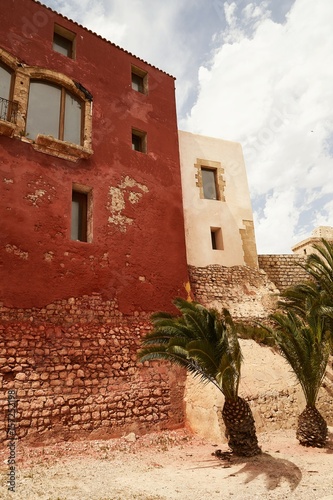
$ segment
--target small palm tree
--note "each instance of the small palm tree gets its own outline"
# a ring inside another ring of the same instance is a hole
[[[295,285],[285,290],[282,294],[282,299],[280,303],[284,309],[293,310],[298,314],[306,318],[311,308],[311,314],[317,314],[326,320],[326,329],[330,332],[332,345],[333,349],[333,245],[323,238],[320,243],[312,245],[317,253],[313,253],[308,256],[305,263],[300,266],[309,274],[309,281]]]
[[[225,424],[229,447],[238,456],[252,456],[261,453],[257,439],[254,420],[249,404],[242,398],[238,394],[242,356],[238,339],[233,322],[229,313],[225,309],[221,315],[216,310],[208,309],[197,303],[191,303],[178,297],[174,303],[180,312],[181,316],[174,316],[168,313],[156,313],[152,315],[153,331],[147,334],[142,341],[143,348],[138,355],[141,361],[164,359],[184,367],[195,377],[199,378],[201,382],[206,383],[210,382],[222,392],[225,398],[222,416]]]
[[[308,296],[307,309],[301,309],[299,313],[294,310],[286,308],[284,312],[273,313],[270,318],[275,328],[267,328],[273,336],[283,355],[293,370],[302,388],[306,402],[306,407],[299,417],[296,435],[300,443],[305,446],[322,447],[326,444],[328,431],[326,422],[316,407],[318,392],[325,375],[330,349],[330,336],[326,326],[326,319],[318,313],[318,310]]]

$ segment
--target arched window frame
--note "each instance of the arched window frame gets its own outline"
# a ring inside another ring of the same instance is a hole
[[[92,96],[81,84],[77,84],[71,79],[65,75],[54,71],[42,68],[26,66],[13,56],[7,52],[0,48],[0,62],[8,67],[13,71],[12,98],[13,102],[17,104],[17,112],[16,123],[11,123],[0,120],[0,135],[14,136],[27,143],[30,143],[35,150],[48,154],[72,161],[76,161],[82,158],[88,159],[93,153],[92,148]],[[82,108],[81,145],[68,142],[39,133],[33,141],[26,136],[26,123],[28,106],[30,82],[32,80],[41,80],[60,87],[82,102]]]
[[[54,108],[54,111],[59,113],[57,132],[54,134],[54,138],[63,141],[67,140],[65,139],[66,129],[65,131],[67,107],[66,100],[67,96],[73,97],[75,99],[80,102],[80,107],[79,140],[72,143],[82,146],[83,144],[83,136],[84,114],[85,113],[84,102],[81,97],[75,95],[65,87],[54,82],[50,80],[42,79],[34,79],[30,78],[29,94],[29,98],[30,98],[32,86],[34,83],[38,83],[44,85],[51,88],[57,89],[59,92],[59,102],[55,103],[59,106],[58,109]],[[30,110],[30,104],[28,99],[27,117],[26,132],[28,132],[29,114],[33,110]],[[43,135],[42,131],[37,135]],[[25,134],[28,136],[28,133]]]

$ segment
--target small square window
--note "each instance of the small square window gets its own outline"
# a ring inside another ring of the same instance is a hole
[[[74,59],[75,53],[74,55],[75,41],[75,33],[72,32],[58,25],[54,26],[53,46],[53,50],[67,57]]]
[[[134,129],[132,129],[132,150],[137,151],[144,153],[148,152],[147,151],[147,143],[146,134],[145,132]]]
[[[74,185],[72,191],[72,199],[71,222],[71,239],[77,241],[88,242],[92,242],[92,197],[90,188]]]
[[[217,177],[217,173],[216,169],[205,168],[203,167],[201,168],[202,182],[204,198],[207,199],[214,200],[218,200]]]
[[[148,92],[148,88],[147,84],[148,82],[147,73],[136,67],[132,66],[131,73],[131,81],[132,89],[136,91],[145,94],[149,93]]]
[[[211,227],[210,229],[211,235],[211,239],[212,249],[215,250],[223,250],[224,248],[223,243],[222,232],[221,228]]]

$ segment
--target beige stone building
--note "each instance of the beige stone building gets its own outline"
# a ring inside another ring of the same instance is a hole
[[[315,252],[313,248],[313,244],[319,244],[322,237],[329,241],[333,243],[333,227],[329,226],[319,226],[313,230],[310,237],[303,240],[292,247],[292,250],[294,254],[308,255]]]
[[[186,241],[187,253],[187,261],[190,266],[200,267],[217,264],[228,267],[233,266],[245,265],[256,268],[258,263],[251,203],[242,149],[239,143],[194,134],[187,132],[179,131],[179,138]]]

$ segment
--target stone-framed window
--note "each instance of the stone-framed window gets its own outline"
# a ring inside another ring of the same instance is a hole
[[[71,240],[91,243],[92,241],[92,188],[75,183],[73,183],[72,190],[71,220]]]
[[[224,190],[225,186],[224,173],[224,168],[222,167],[220,162],[218,162],[202,159],[197,159],[196,163],[194,166],[197,170],[195,175],[196,181],[196,185],[199,189],[201,199],[225,201],[225,197]]]
[[[69,92],[63,87],[56,85],[51,82],[42,80],[31,80],[30,82],[26,129],[26,136],[34,141],[39,134],[48,135],[60,140],[80,145],[82,145],[82,125],[84,121],[83,110],[83,101]]]
[[[0,64],[8,66],[12,71],[12,89],[11,98],[16,110],[15,123],[6,122],[0,119],[0,134],[18,138],[25,142],[30,143],[35,150],[72,161],[76,161],[81,158],[88,158],[93,154],[92,147],[92,96],[81,84],[62,74],[48,69],[27,66],[23,64],[16,58],[0,48]],[[52,95],[48,103],[48,94]],[[51,115],[47,115],[51,108]],[[59,104],[58,109],[55,101]],[[71,111],[66,113],[66,109]]]

